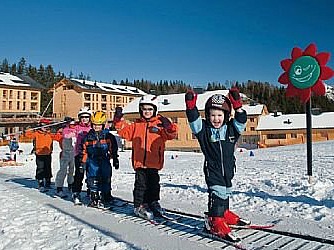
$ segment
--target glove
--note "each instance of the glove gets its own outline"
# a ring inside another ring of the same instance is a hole
[[[117,157],[116,157],[114,158],[113,159],[113,166],[117,171],[119,168],[119,161]]]
[[[79,171],[80,173],[84,173],[86,169],[86,163],[81,163],[81,165],[79,167]]]
[[[235,110],[240,108],[241,106],[242,108],[242,102],[240,94],[238,88],[234,87],[229,90],[229,98],[231,102],[233,109],[235,109]]]
[[[123,116],[122,107],[118,107],[120,106],[116,107],[114,116],[113,121],[116,122],[120,121],[121,120]]]
[[[190,89],[190,91],[189,89],[185,95],[185,98],[186,108],[191,110],[195,108],[197,99],[197,95],[194,91]]]
[[[164,129],[168,130],[172,128],[172,124],[170,120],[168,118],[161,116],[160,115],[158,119],[162,122],[161,123],[160,127],[161,125]]]

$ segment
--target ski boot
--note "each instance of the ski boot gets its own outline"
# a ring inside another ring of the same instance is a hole
[[[161,217],[163,216],[165,212],[163,208],[161,206],[158,201],[153,201],[153,202],[149,204],[149,207],[150,209],[153,213],[154,217]]]
[[[51,179],[50,178],[46,178],[45,181],[45,188],[47,189],[51,189]]]
[[[227,223],[227,224],[232,225],[243,226],[252,224],[251,223],[251,221],[247,220],[248,219],[240,218],[239,216],[228,209],[224,212],[224,216],[223,216]]]
[[[56,193],[55,194],[61,198],[64,198],[68,196],[63,192],[63,188],[61,187],[57,187],[56,189]]]
[[[38,180],[38,190],[43,193],[47,191],[45,188],[44,183],[44,181],[42,180]]]
[[[232,242],[236,242],[240,241],[240,238],[236,233],[232,232],[226,221],[224,217],[210,217],[206,215],[205,218],[205,227],[206,231],[211,233],[212,234],[224,239]]]
[[[68,191],[71,192],[72,192],[73,186],[73,184],[68,184]]]
[[[151,212],[147,206],[148,205],[141,205],[138,207],[134,208],[134,214],[137,216],[147,220],[152,220],[154,217],[153,213]]]
[[[72,198],[74,205],[82,205],[81,196],[80,198],[80,194],[79,192],[75,192],[72,194]]]

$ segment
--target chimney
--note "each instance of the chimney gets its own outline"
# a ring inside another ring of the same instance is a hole
[[[168,105],[169,104],[168,99],[164,99],[162,104],[164,105]]]

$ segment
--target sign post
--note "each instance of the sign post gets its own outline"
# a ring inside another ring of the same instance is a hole
[[[281,66],[284,71],[280,76],[278,80],[281,84],[287,85],[286,96],[290,97],[294,96],[299,97],[301,102],[305,104],[307,140],[307,174],[309,177],[308,182],[312,183],[312,126],[311,103],[311,94],[322,96],[326,94],[326,87],[322,80],[327,80],[334,76],[334,71],[325,64],[329,61],[330,55],[328,52],[323,52],[317,53],[317,49],[315,44],[311,44],[303,51],[302,49],[295,47],[291,53],[291,58],[285,59],[281,61]]]

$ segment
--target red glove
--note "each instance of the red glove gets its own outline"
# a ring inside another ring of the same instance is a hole
[[[165,129],[170,130],[172,128],[172,124],[171,122],[168,118],[161,116],[159,116],[159,120],[160,120],[162,124],[160,125]]]
[[[190,89],[190,91],[189,89],[185,95],[185,98],[186,108],[191,110],[195,108],[197,99],[197,95],[194,91]]]
[[[114,116],[113,121],[115,122],[119,122],[122,118],[123,116],[122,107],[118,107],[120,106],[116,107]]]
[[[229,98],[233,107],[234,110],[235,108],[235,110],[241,107],[242,107],[242,102],[240,94],[238,88],[234,87],[229,90]]]

